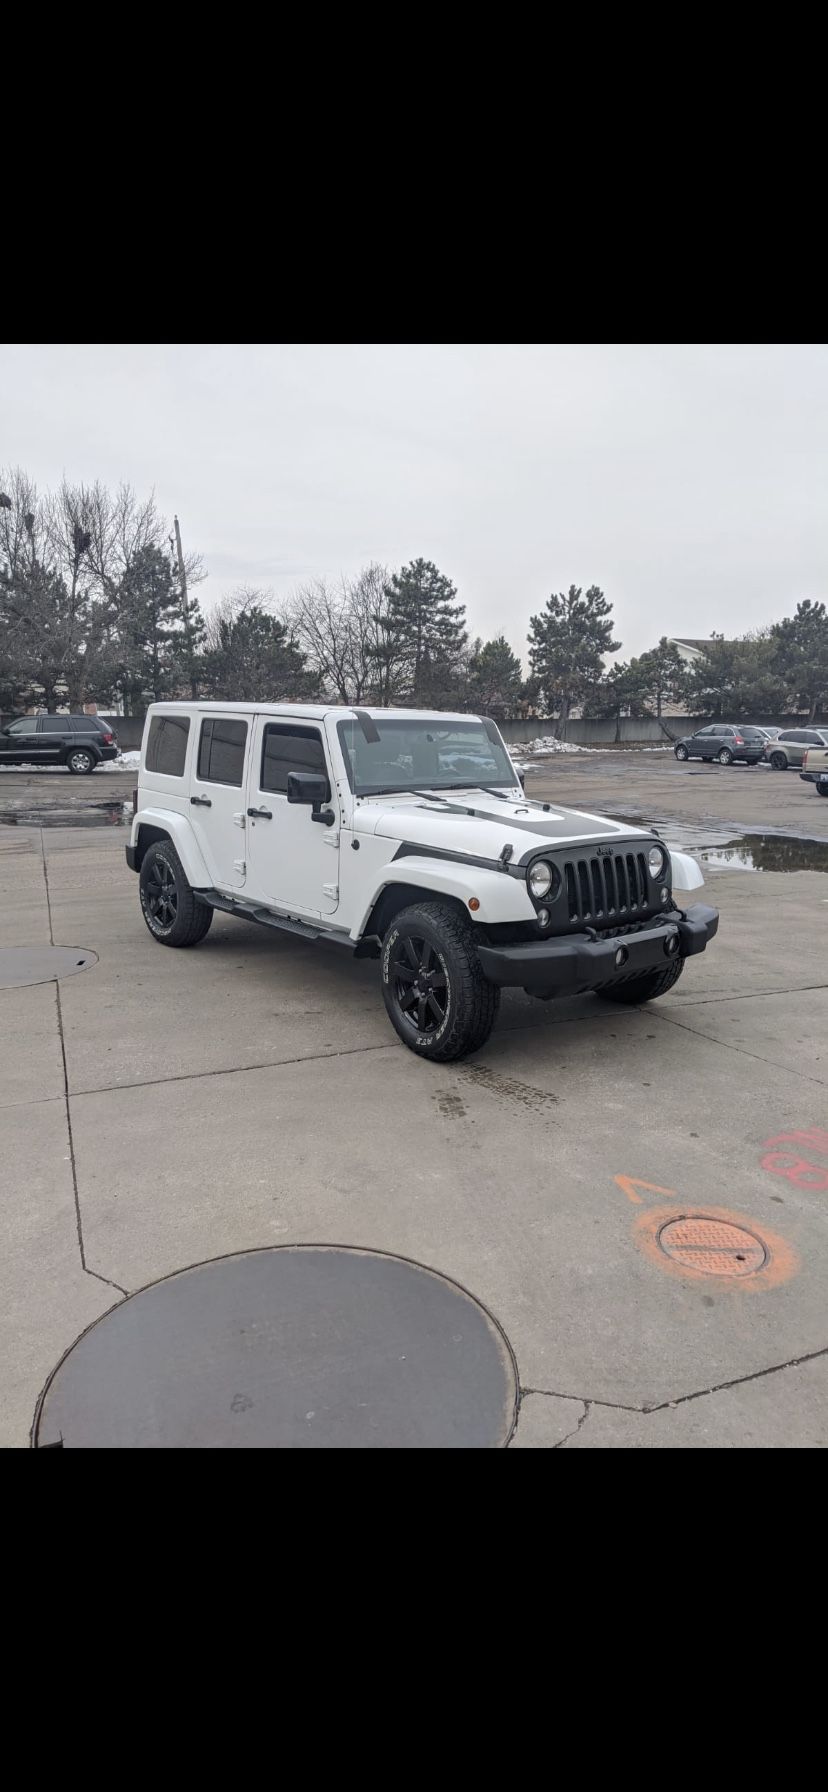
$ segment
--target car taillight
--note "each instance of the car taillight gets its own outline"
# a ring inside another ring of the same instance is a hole
[[[106,732],[108,733],[104,733],[103,738],[105,744],[112,744],[114,741],[114,735],[110,732]]]
[[[738,736],[734,736],[734,744],[745,744],[743,738]]]

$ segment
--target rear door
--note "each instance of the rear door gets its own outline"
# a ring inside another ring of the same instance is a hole
[[[251,718],[227,715],[203,717],[194,750],[190,797],[190,820],[215,887],[219,889],[230,889],[242,887],[246,880],[246,821],[244,796]]]
[[[327,777],[330,795],[331,775],[324,735],[320,725],[258,715],[255,722],[248,791],[248,879],[246,893],[293,916],[315,918],[335,913],[339,898],[339,828],[314,823],[310,806],[287,804],[287,777],[290,772],[311,772]]]
[[[714,726],[709,726],[699,731],[694,739],[693,746],[693,751],[698,753],[699,757],[706,759],[712,757],[713,752],[719,750],[719,745],[716,736],[716,730]]]
[[[39,730],[42,752],[40,756],[45,763],[62,763],[66,755],[66,750],[73,738],[71,732],[71,718],[67,715],[42,715],[39,719]]]

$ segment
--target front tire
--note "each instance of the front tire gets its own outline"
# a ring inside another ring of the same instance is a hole
[[[67,763],[70,773],[77,775],[84,775],[91,774],[95,769],[97,762],[94,754],[89,749],[74,749],[68,756]]]
[[[626,982],[608,986],[597,992],[603,999],[626,1005],[636,1005],[646,1002],[664,994],[675,985],[684,970],[684,960],[679,957],[674,959],[662,969],[647,972]]]
[[[719,765],[728,766],[733,763],[733,756],[732,751],[726,748],[722,748],[717,757]]]
[[[685,745],[678,745],[675,749],[675,755],[676,759],[683,762],[688,760],[689,754]]]
[[[455,908],[438,902],[413,905],[396,916],[384,937],[382,955],[382,988],[387,1013],[399,1037],[417,1055],[440,1063],[460,1059],[481,1048],[489,1037],[498,1011],[500,991],[484,977],[474,941],[472,924]]]
[[[168,839],[149,846],[141,865],[139,883],[141,906],[146,924],[154,939],[165,946],[190,947],[202,940],[211,926],[214,911],[210,905],[197,901],[187,879],[175,848]]]

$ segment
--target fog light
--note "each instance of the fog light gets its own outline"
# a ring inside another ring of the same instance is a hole
[[[665,886],[661,888],[660,897],[662,904],[667,904],[670,896],[669,887]]]
[[[674,956],[678,949],[679,945],[679,937],[677,933],[671,933],[666,939],[664,943],[664,951],[667,956]]]
[[[550,912],[547,908],[543,907],[537,911],[537,920],[540,927],[545,927],[549,924],[550,918]]]
[[[627,949],[622,946],[616,950],[615,957],[615,964],[618,969],[627,961],[628,955]]]

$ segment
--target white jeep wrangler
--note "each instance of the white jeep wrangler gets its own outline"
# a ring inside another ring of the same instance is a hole
[[[640,1003],[665,992],[677,981],[687,957],[703,951],[718,928],[718,914],[708,906],[678,907],[672,889],[697,890],[703,880],[696,860],[668,850],[653,831],[527,799],[498,729],[490,720],[470,715],[301,705],[193,702],[153,704],[145,724],[128,864],[138,874],[143,915],[153,938],[167,946],[192,946],[205,937],[215,909],[380,959],[383,995],[392,1025],[414,1053],[439,1061],[459,1058],[480,1048],[491,1032],[502,986],[516,985],[544,999],[591,990],[615,1002]]]

